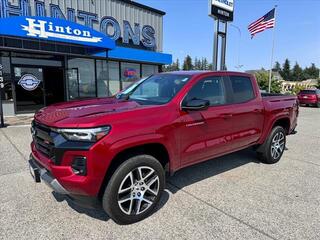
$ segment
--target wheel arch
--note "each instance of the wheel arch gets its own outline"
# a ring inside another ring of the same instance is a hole
[[[283,127],[287,135],[289,134],[290,128],[290,118],[288,117],[281,117],[283,118],[276,119],[272,125],[271,129],[269,131],[269,135],[271,131],[274,127],[279,126]]]
[[[151,143],[147,143],[129,147],[124,149],[116,154],[111,161],[111,162],[106,172],[98,194],[99,199],[101,199],[104,193],[104,191],[107,185],[113,174],[119,166],[129,158],[141,154],[146,154],[155,157],[161,164],[166,172],[170,172],[170,156],[168,151],[164,144],[157,142],[149,142]]]

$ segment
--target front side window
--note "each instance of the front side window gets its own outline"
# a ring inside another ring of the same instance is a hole
[[[254,91],[252,86],[252,82],[250,78],[249,77],[237,76],[230,76],[231,85],[233,93],[234,103],[243,103],[251,100],[255,98]]]
[[[222,105],[226,104],[226,97],[223,79],[222,77],[208,77],[197,82],[196,84],[190,91],[185,98],[183,102],[183,104],[185,104],[189,101],[194,100],[206,100],[210,102],[210,106],[215,106]]]
[[[173,99],[174,97],[190,79],[190,76],[181,75],[165,74],[160,74],[158,75],[154,75],[148,78],[140,80],[123,91],[119,95],[118,93],[118,98],[122,98],[122,96],[126,96],[128,99],[136,101],[143,105],[159,105],[167,103]]]

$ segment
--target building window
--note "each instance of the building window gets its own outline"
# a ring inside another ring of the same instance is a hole
[[[110,96],[117,94],[120,90],[120,84],[119,67],[119,62],[117,62],[109,61],[108,63],[109,81],[109,92]]]
[[[11,70],[10,65],[10,60],[9,53],[5,52],[1,52],[3,53],[0,53],[0,65],[2,66],[0,70],[0,78],[2,78],[4,87],[3,91],[1,91],[2,95],[2,100],[9,101],[13,101],[12,86]]]
[[[95,69],[95,64],[94,59],[77,58],[68,59],[68,75],[67,73],[68,79],[69,95],[69,99],[86,98],[92,98],[96,97],[96,92]]]
[[[160,68],[156,65],[149,65],[143,64],[142,67],[142,76],[143,78],[158,73],[158,69]]]
[[[141,78],[140,73],[140,64],[128,63],[122,62],[121,65],[121,75],[122,87],[125,88],[132,84],[134,82]]]
[[[97,89],[98,97],[107,97],[112,95],[109,90],[108,77],[108,62],[105,60],[97,60],[96,63],[97,81]]]

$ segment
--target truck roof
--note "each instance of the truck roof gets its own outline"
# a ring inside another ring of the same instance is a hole
[[[253,76],[250,74],[242,72],[228,71],[210,71],[196,70],[192,70],[190,71],[180,71],[164,72],[161,74],[170,74],[187,75],[200,75],[210,73],[215,73],[232,74],[232,75],[237,74],[243,76]]]

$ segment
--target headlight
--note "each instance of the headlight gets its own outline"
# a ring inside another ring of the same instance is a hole
[[[107,127],[103,127],[88,129],[55,129],[55,131],[61,134],[67,139],[71,141],[78,141],[93,142],[97,142],[109,133],[111,128],[110,126],[105,126]]]

